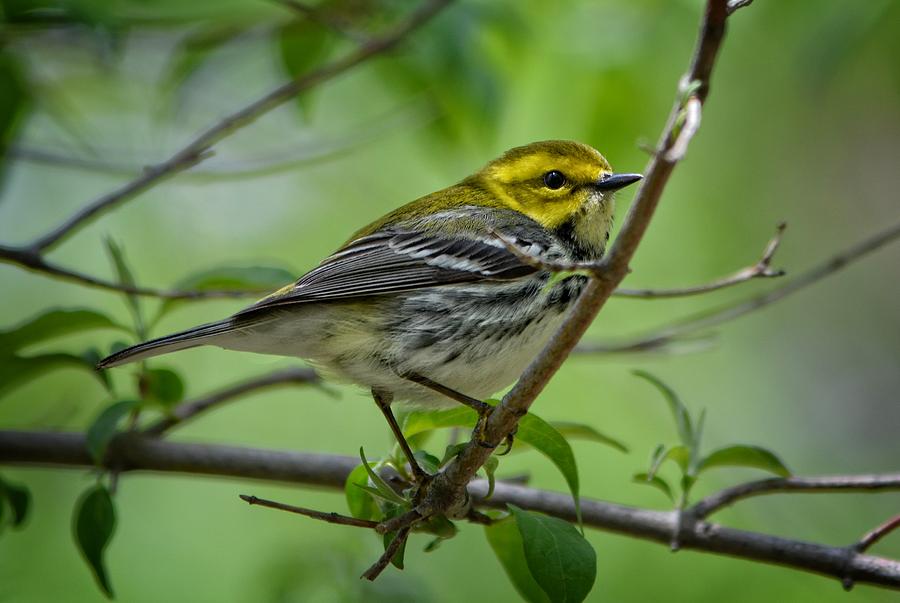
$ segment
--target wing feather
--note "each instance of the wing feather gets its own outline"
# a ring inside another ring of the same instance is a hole
[[[357,239],[327,258],[317,267],[300,278],[293,287],[264,299],[242,311],[238,315],[273,307],[301,303],[344,300],[395,293],[443,285],[517,279],[534,273],[535,269],[508,251],[500,241],[487,236],[481,238],[432,232],[390,229]],[[539,230],[536,237],[526,239],[520,236],[516,242],[533,253],[545,252],[550,244]]]

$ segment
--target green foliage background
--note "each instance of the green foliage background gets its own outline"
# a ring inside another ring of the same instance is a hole
[[[378,59],[271,114],[219,146],[215,157],[104,217],[52,253],[61,264],[114,279],[102,240],[109,235],[123,246],[139,284],[166,286],[208,266],[265,263],[306,271],[360,226],[407,200],[454,182],[511,146],[546,138],[573,138],[595,145],[621,171],[640,171],[647,158],[637,143],[654,140],[666,115],[696,33],[700,0],[572,0],[563,2],[460,0],[391,56]],[[733,18],[699,134],[673,179],[625,286],[674,286],[701,282],[755,261],[778,220],[791,224],[776,263],[792,275],[898,219],[900,107],[900,4],[886,0],[759,1]],[[706,443],[711,447],[738,441],[771,447],[799,474],[897,471],[900,366],[900,249],[895,245],[778,305],[724,327],[712,351],[671,356],[578,357],[569,361],[534,407],[545,419],[583,421],[630,443],[627,457],[586,442],[574,443],[584,495],[662,509],[667,503],[658,492],[629,483],[657,443],[676,439],[658,393],[631,375],[631,368],[649,369],[675,387],[693,410],[707,409]],[[289,10],[261,0],[64,3],[66,25],[48,25],[33,8],[52,3],[5,0],[2,59],[13,63],[30,97],[27,114],[19,116],[17,146],[114,163],[112,173],[52,166],[6,157],[0,201],[0,242],[23,243],[185,142],[189,136],[284,80],[287,71],[302,70],[346,47],[345,41],[293,22]],[[355,578],[380,553],[380,540],[362,531],[246,507],[236,494],[247,493],[326,510],[346,511],[342,493],[206,478],[129,474],[119,484],[119,528],[107,554],[110,577],[122,601],[505,601],[516,597],[478,527],[464,526],[461,535],[426,556],[423,537],[410,541],[403,574],[391,568],[373,587]],[[863,586],[846,595],[833,580],[692,551],[673,555],[658,545],[590,531],[599,568],[591,600],[882,601],[890,594]],[[374,404],[351,387],[335,386],[339,399],[317,389],[280,389],[229,405],[176,432],[175,439],[352,454],[362,445],[374,455],[387,450],[390,441]],[[70,537],[74,500],[93,482],[89,471],[3,468],[4,477],[30,486],[34,509],[26,529],[0,534],[0,601],[102,601]],[[850,495],[772,496],[745,502],[716,516],[729,525],[833,544],[847,544],[897,510],[900,496]],[[97,380],[66,368],[0,398],[0,428],[82,430],[111,401]],[[124,299],[0,265],[0,329],[54,306],[88,306],[128,321]],[[663,301],[612,300],[588,336],[610,340],[774,285],[770,281],[698,298]],[[150,363],[179,370],[191,396],[291,363],[287,360],[200,348]],[[180,306],[153,328],[156,335],[224,316],[242,302],[214,301]],[[503,459],[498,476],[529,471],[535,485],[565,491],[565,482],[547,461],[531,452]],[[214,173],[322,152],[328,156],[238,178]],[[42,349],[76,351],[121,337],[112,332],[67,337]],[[694,496],[758,475],[751,471],[719,471],[703,477]],[[385,23],[407,3],[388,2],[388,8],[363,18],[365,24]],[[900,556],[900,537],[876,547],[875,552]],[[113,377],[125,390],[130,373],[119,369]],[[344,2],[365,14],[369,1]],[[631,197],[620,195],[620,217]]]

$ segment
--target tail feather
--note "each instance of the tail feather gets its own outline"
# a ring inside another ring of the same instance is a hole
[[[212,343],[211,339],[217,336],[228,333],[234,329],[234,323],[232,319],[227,319],[220,321],[199,326],[177,333],[140,343],[117,352],[101,360],[97,365],[97,369],[103,369],[141,360],[175,351]]]

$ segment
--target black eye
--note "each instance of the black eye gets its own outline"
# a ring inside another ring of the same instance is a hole
[[[565,175],[555,169],[544,174],[543,181],[546,187],[553,190],[559,189],[565,185],[567,181]]]

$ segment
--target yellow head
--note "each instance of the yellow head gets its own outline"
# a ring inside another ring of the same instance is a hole
[[[639,174],[614,174],[609,164],[601,154],[590,146],[573,141],[551,140],[514,148],[490,163],[474,176],[473,180],[488,190],[507,207],[524,213],[550,230],[565,232],[591,251],[602,249],[608,237],[613,211],[613,192],[640,179]]]
[[[613,205],[612,195],[617,190],[640,179],[638,174],[615,174],[601,154],[587,145],[570,141],[543,141],[512,149],[487,165],[474,175],[453,186],[422,197],[395,210],[358,231],[351,237],[350,242],[379,229],[400,222],[420,220],[441,211],[456,207],[479,206],[511,209],[522,213],[572,243],[586,259],[596,258],[603,252],[612,221]],[[458,220],[451,225],[435,223],[428,226],[448,229],[476,226]]]

